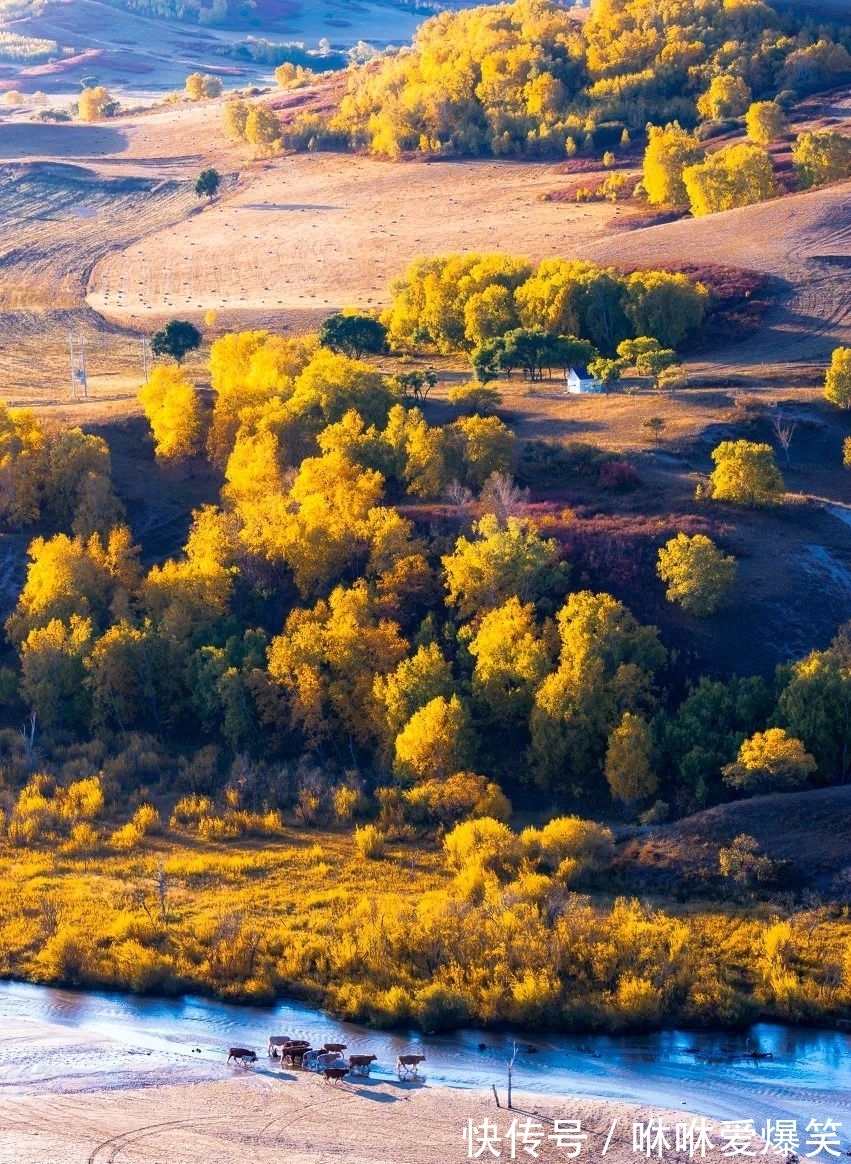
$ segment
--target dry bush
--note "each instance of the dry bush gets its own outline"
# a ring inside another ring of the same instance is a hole
[[[363,857],[370,860],[378,860],[384,857],[386,849],[386,835],[373,824],[368,824],[362,827],[357,827],[354,836],[354,840],[357,851]]]

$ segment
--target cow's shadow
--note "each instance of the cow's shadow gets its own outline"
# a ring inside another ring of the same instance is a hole
[[[352,1089],[355,1095],[379,1102],[396,1102],[399,1097],[385,1092],[376,1092],[370,1091],[362,1087],[357,1087]]]

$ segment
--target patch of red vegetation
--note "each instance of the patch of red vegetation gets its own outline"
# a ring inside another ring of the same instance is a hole
[[[31,66],[21,69],[19,75],[23,77],[34,77],[58,75],[83,66],[88,67],[92,62],[101,58],[105,54],[103,49],[91,49],[60,60],[41,65]]]

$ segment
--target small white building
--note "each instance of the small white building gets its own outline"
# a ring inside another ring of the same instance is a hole
[[[566,377],[567,391],[572,394],[602,393],[603,389],[602,381],[591,374],[585,366],[578,366],[570,369]]]

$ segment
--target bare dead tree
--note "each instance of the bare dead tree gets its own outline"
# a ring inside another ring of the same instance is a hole
[[[519,488],[510,475],[494,472],[489,476],[484,485],[480,497],[484,512],[493,514],[497,519],[500,526],[504,527],[509,517],[523,517],[528,511],[530,496],[529,490]]]
[[[797,420],[785,416],[779,408],[773,412],[772,418],[773,428],[778,441],[783,449],[786,456],[787,468],[790,464],[790,447],[797,424]]]
[[[161,920],[165,921],[167,917],[167,894],[168,888],[167,879],[163,864],[161,861],[158,866],[155,880]]]
[[[517,1053],[517,1046],[516,1041],[512,1043],[512,1055],[507,1064],[507,1106],[509,1110],[512,1108],[512,1086],[514,1066]]]
[[[460,509],[465,509],[471,505],[473,500],[473,495],[470,489],[465,486],[456,479],[446,488],[443,495],[446,501],[452,505]]]
[[[36,713],[34,711],[30,716],[28,722],[21,727],[20,732],[22,738],[28,765],[32,769],[35,759],[35,755]]]

